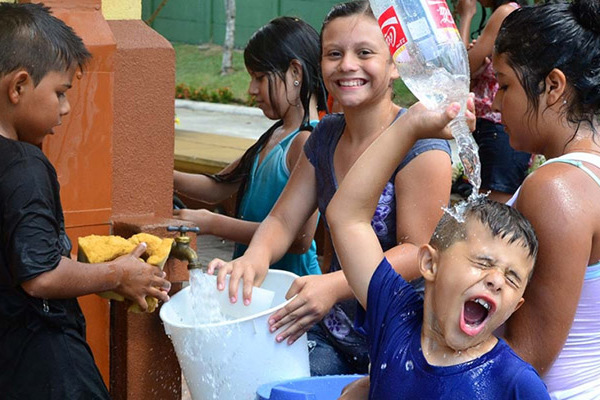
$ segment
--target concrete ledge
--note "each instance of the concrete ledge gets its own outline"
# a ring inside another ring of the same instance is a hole
[[[183,108],[200,111],[209,111],[218,112],[241,115],[258,116],[263,116],[262,112],[259,108],[236,105],[214,103],[204,102],[200,102],[182,99],[175,99],[175,108]]]

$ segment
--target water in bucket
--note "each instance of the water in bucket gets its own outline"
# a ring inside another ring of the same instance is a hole
[[[246,306],[240,301],[233,305],[229,302],[227,290],[221,292],[216,289],[215,277],[209,276],[198,271],[190,274],[190,285],[173,296],[170,301],[162,306],[160,313],[166,332],[171,338],[180,364],[191,394],[194,400],[230,399],[253,400],[258,386],[268,382],[306,377],[310,375],[306,334],[291,346],[284,343],[276,343],[274,334],[268,331],[268,317],[288,302],[284,296],[297,275],[284,271],[270,270],[261,288],[254,288],[251,306]]]

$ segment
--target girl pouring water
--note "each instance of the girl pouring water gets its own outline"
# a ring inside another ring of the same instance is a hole
[[[326,116],[318,125],[304,147],[304,151],[279,201],[258,229],[243,257],[228,263],[217,259],[208,264],[209,274],[219,267],[218,288],[225,291],[225,274],[231,274],[229,293],[235,302],[239,279],[243,280],[244,301],[250,301],[251,287],[260,284],[267,273],[268,265],[281,257],[317,208],[323,216],[328,204],[347,172],[362,153],[404,110],[392,102],[392,84],[399,76],[377,22],[366,1],[355,1],[334,6],[325,19],[321,33],[321,66],[326,87],[343,112]],[[366,373],[369,362],[365,337],[352,326],[356,302],[334,254],[327,275],[299,277],[288,291],[287,298],[297,297],[269,319],[271,332],[276,332],[275,341],[292,343],[308,330],[312,375]],[[372,223],[382,246],[394,266],[399,260],[416,252],[419,244],[427,242],[449,200],[451,181],[450,147],[444,139],[419,140],[392,174],[381,195]],[[418,270],[415,266],[400,272],[409,280],[418,277]]]

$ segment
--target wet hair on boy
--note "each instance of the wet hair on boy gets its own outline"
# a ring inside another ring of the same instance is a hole
[[[49,8],[39,4],[15,4],[1,3],[0,8],[0,54],[5,55],[0,58],[0,77],[22,68],[28,71],[36,86],[49,71],[65,71],[74,65],[82,70],[91,56],[81,39],[74,33],[73,29],[60,20],[52,16]]]
[[[465,221],[459,221],[456,216],[448,212],[443,214],[430,241],[430,245],[439,251],[444,251],[457,242],[466,240],[469,222],[476,220],[487,226],[493,237],[498,237],[502,239],[507,239],[509,244],[519,242],[528,249],[529,256],[532,260],[536,259],[538,248],[537,238],[530,223],[523,216],[520,212],[513,208],[494,201],[489,201],[484,196],[465,203],[461,216]]]

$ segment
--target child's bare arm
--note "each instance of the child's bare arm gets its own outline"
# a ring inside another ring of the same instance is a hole
[[[174,190],[178,193],[195,200],[204,202],[210,204],[216,204],[230,197],[237,192],[240,182],[235,182],[231,183],[225,182],[218,182],[211,178],[202,174],[188,173],[177,171],[173,171],[173,178]],[[237,159],[219,173],[227,173],[234,169],[239,164],[239,159]]]
[[[170,288],[170,283],[164,278],[165,274],[158,268],[138,260],[145,250],[145,246],[140,244],[131,254],[120,257],[112,262],[93,264],[82,263],[63,257],[57,267],[21,284],[23,288],[31,297],[46,298],[71,298],[111,290],[122,295],[138,304],[142,310],[147,310],[146,296],[151,296],[163,301],[168,301],[169,297],[167,293]]]
[[[358,379],[345,386],[342,391],[341,395],[337,400],[367,400],[369,392],[370,384],[370,379],[368,375]]]
[[[366,308],[369,282],[375,269],[383,257],[383,252],[377,237],[371,227],[371,220],[379,197],[385,184],[398,164],[417,140],[423,137],[450,137],[448,130],[443,128],[458,114],[459,106],[454,103],[443,113],[430,111],[418,103],[394,123],[363,153],[347,174],[327,209],[327,219],[329,223],[334,246],[345,275],[358,301]]]
[[[294,169],[289,180],[275,205],[267,216],[261,223],[250,243],[249,247],[243,256],[230,262],[215,259],[208,264],[209,273],[214,273],[215,269],[219,269],[217,281],[220,290],[224,289],[225,275],[232,274],[229,283],[229,296],[237,300],[237,291],[240,278],[243,282],[244,301],[251,301],[252,287],[261,285],[268,271],[269,265],[282,257],[297,237],[301,229],[314,214],[317,208],[316,185],[314,168],[305,155],[303,155]]]

